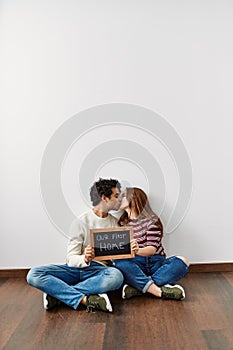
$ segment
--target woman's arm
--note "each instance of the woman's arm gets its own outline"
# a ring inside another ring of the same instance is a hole
[[[131,247],[133,251],[134,251],[136,255],[143,256],[150,256],[155,254],[156,252],[156,248],[153,246],[149,246],[141,248],[139,248],[138,243],[136,239],[133,239],[131,242]]]
[[[146,246],[148,247],[140,248],[139,248],[137,253],[136,254],[136,255],[143,256],[151,256],[155,254],[156,252],[156,248],[152,246]]]

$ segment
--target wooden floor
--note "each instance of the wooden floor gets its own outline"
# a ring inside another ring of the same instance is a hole
[[[60,307],[52,311],[45,311],[42,306],[41,292],[27,285],[24,279],[6,278],[0,279],[0,349],[13,350],[38,350],[42,349],[83,350],[145,350],[149,349],[164,350],[187,350],[191,349],[198,350],[224,350],[233,349],[233,271],[223,273],[191,273],[181,281],[186,290],[186,299],[182,302],[162,300],[146,296],[123,301],[117,292],[109,294],[114,308],[114,314],[109,314],[102,312],[88,313],[83,309],[75,311],[65,306]]]

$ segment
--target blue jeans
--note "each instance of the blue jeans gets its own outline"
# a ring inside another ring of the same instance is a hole
[[[155,254],[155,255],[146,257],[138,256],[134,258],[130,259],[121,259],[113,261],[113,265],[117,268],[123,273],[124,277],[126,283],[134,287],[143,293],[145,293],[151,284],[154,283],[158,286],[162,286],[166,284],[173,284],[177,281],[185,276],[188,272],[188,266],[179,258],[174,256],[169,258],[166,258],[163,256]]]
[[[84,268],[70,267],[66,264],[62,265],[51,265],[31,268],[27,276],[27,283],[56,298],[72,308],[77,309],[77,308],[84,296],[104,293],[118,289],[123,284],[123,277],[120,271],[113,267],[106,267],[96,262],[92,261],[90,265]]]

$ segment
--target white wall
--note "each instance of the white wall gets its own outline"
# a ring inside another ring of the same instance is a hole
[[[188,212],[181,224],[173,233],[165,236],[165,243],[168,254],[184,254],[193,262],[218,262],[233,261],[232,244],[232,224],[231,220],[233,191],[232,181],[233,175],[232,157],[233,149],[232,133],[233,121],[232,115],[233,109],[233,2],[225,0],[154,1],[67,1],[63,0],[19,1],[0,1],[0,59],[1,79],[0,180],[0,230],[1,234],[0,257],[0,268],[28,267],[40,264],[64,262],[66,250],[66,239],[51,223],[44,209],[40,194],[40,169],[43,153],[51,137],[61,124],[77,113],[92,106],[115,102],[122,102],[147,107],[164,117],[175,129],[182,139],[191,159],[193,172],[193,193]],[[76,198],[77,214],[86,208],[84,202]],[[144,174],[129,177],[131,182],[140,182],[140,177],[145,186]],[[68,196],[72,190],[65,179],[63,184]],[[106,168],[106,175],[111,171]],[[112,127],[112,135],[116,130]]]

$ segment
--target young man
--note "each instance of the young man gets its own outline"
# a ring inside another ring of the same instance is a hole
[[[90,195],[93,209],[83,214],[77,219],[74,220],[71,226],[67,252],[67,263],[63,265],[52,265],[32,268],[27,275],[27,282],[31,285],[41,290],[43,293],[44,308],[48,310],[62,302],[76,310],[80,304],[86,305],[88,311],[95,309],[112,312],[112,307],[106,292],[119,289],[123,282],[123,276],[120,271],[113,267],[108,267],[106,263],[93,261],[94,253],[94,249],[90,247],[90,229],[95,228],[108,228],[117,226],[117,219],[108,213],[111,210],[118,210],[121,204],[120,189],[120,183],[114,179],[100,179],[91,186]]]

